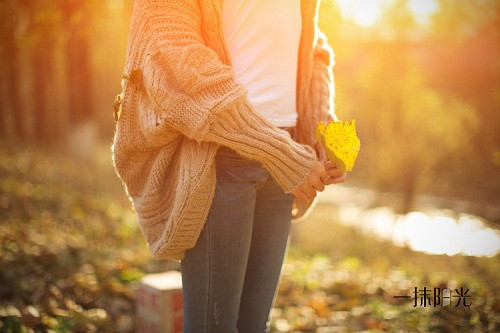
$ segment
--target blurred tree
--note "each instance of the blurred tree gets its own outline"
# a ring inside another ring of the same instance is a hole
[[[473,195],[498,202],[498,192],[500,188],[500,176],[498,172],[499,163],[495,162],[495,157],[500,151],[500,133],[498,127],[500,104],[500,39],[500,2],[491,0],[475,1],[460,1],[440,0],[441,10],[432,17],[431,44],[423,57],[423,68],[431,86],[445,95],[461,99],[474,106],[479,120],[481,130],[476,132],[469,143],[475,147],[475,157],[469,163],[476,176],[471,187],[481,188]]]
[[[362,116],[364,121],[368,119],[371,133],[371,140],[362,140],[365,150],[369,152],[369,167],[366,172],[380,190],[401,191],[404,195],[403,212],[411,210],[414,197],[422,188],[428,192],[452,183],[453,179],[466,177],[464,166],[468,164],[464,157],[474,157],[474,149],[470,142],[476,131],[478,123],[474,108],[452,97],[446,97],[425,85],[422,75],[408,54],[401,50],[401,44],[389,43],[378,50],[378,54],[366,63],[361,80],[364,93],[362,104],[368,106],[372,116]]]
[[[3,78],[3,86],[1,98],[2,102],[0,106],[0,136],[6,136],[8,131],[8,111],[10,111],[13,127],[14,137],[24,140],[26,135],[25,122],[21,106],[20,85],[18,73],[19,69],[19,58],[18,45],[16,37],[16,30],[18,27],[20,15],[20,10],[16,1],[12,0],[0,1],[0,14],[2,18],[0,21],[0,39],[2,42],[0,45],[0,59],[3,64],[0,69],[0,78]]]
[[[89,28],[91,11],[86,7],[87,1],[83,0],[61,0],[61,8],[63,16],[63,20],[67,35],[66,53],[67,69],[67,78],[69,105],[70,122],[71,126],[90,120],[94,115],[92,104],[91,85]]]
[[[382,20],[382,24],[384,27],[385,31],[384,35],[394,40],[404,41],[412,39],[414,34],[417,33],[415,20],[409,9],[407,0],[393,1],[392,6],[385,7],[385,11]]]
[[[336,45],[335,40],[340,36],[340,30],[342,19],[340,10],[337,4],[334,0],[323,0],[320,2],[320,6],[318,18],[318,25],[322,32],[330,38],[328,40],[331,45]]]
[[[431,36],[438,39],[458,42],[463,41],[474,36],[478,30],[487,25],[492,21],[497,20],[500,12],[500,3],[496,0],[462,1],[450,0],[438,0],[440,8],[438,12],[433,15],[431,22],[432,27],[431,32]]]
[[[409,210],[415,194],[420,192],[456,196],[458,183],[464,190],[459,195],[468,199],[498,202],[497,194],[500,187],[500,178],[493,157],[500,155],[500,135],[498,129],[498,111],[500,107],[500,60],[498,56],[500,48],[499,2],[488,0],[465,2],[442,0],[440,9],[431,19],[430,25],[424,26],[416,21],[406,1],[390,1],[383,4],[383,15],[379,22],[370,28],[356,26],[351,22],[335,15],[335,4],[321,5],[320,21],[336,53],[336,65],[334,71],[336,83],[336,110],[339,117],[346,120],[355,118],[362,146],[358,162],[351,179],[359,182],[361,186],[371,184],[383,191],[397,191],[405,194],[403,210]]]
[[[30,24],[29,33],[32,40],[31,58],[32,64],[34,104],[33,116],[34,120],[34,136],[38,143],[47,143],[56,139],[60,134],[61,129],[57,125],[55,113],[55,104],[51,95],[51,88],[54,78],[54,54],[56,51],[56,43],[60,20],[60,16],[59,11],[55,2],[46,0],[38,0],[34,1],[24,0],[23,2],[29,14]]]
[[[405,191],[408,204],[416,191],[435,191],[441,194],[456,194],[455,183],[468,188],[471,197],[484,193],[494,200],[500,186],[500,177],[493,156],[500,156],[500,132],[498,128],[498,111],[500,107],[500,2],[493,0],[462,1],[438,0],[440,9],[426,26],[414,19],[406,4],[410,1],[380,1],[383,16],[371,26],[357,26],[355,20],[344,20],[336,0],[322,0],[318,22],[335,51],[336,111],[342,120],[357,119],[357,129],[362,142],[360,157],[349,181],[359,181],[360,186],[371,183],[383,190]],[[0,58],[3,64],[0,68],[0,136],[34,137],[38,141],[53,141],[73,132],[76,141],[85,142],[95,131],[86,137],[75,129],[91,120],[108,139],[114,128],[112,117],[112,101],[118,90],[125,58],[130,13],[133,0],[0,0]],[[472,169],[476,177],[468,176]]]

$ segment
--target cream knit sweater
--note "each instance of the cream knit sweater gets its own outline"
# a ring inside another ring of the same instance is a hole
[[[247,158],[260,161],[287,193],[291,192],[307,178],[315,160],[313,129],[316,123],[332,117],[331,52],[315,27],[316,0],[301,0],[302,23],[297,82],[298,142],[293,141],[287,132],[279,129],[257,113],[247,101],[245,88],[234,82],[232,68],[221,25],[221,0],[134,0],[125,72],[113,146],[113,158],[117,173],[122,179],[137,214],[141,229],[155,258],[160,259],[183,259],[185,250],[194,246],[206,220],[215,190],[216,180],[214,159],[219,145],[228,146]]]

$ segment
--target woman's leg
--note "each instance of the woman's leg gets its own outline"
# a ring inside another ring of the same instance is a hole
[[[265,332],[270,310],[272,306],[286,250],[291,220],[291,209],[293,198],[293,194],[284,194],[282,188],[270,177],[265,186],[258,190],[256,200],[251,245],[239,314],[238,328],[240,333]]]
[[[242,159],[235,152],[224,150],[217,156],[217,187],[208,218],[195,247],[187,251],[185,257],[181,263],[183,282],[184,320],[184,332],[193,333],[215,332],[219,333],[230,332],[237,332],[238,313],[250,248],[256,196],[256,188],[269,178],[269,173],[257,163]]]

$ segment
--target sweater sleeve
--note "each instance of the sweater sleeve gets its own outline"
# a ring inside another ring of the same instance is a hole
[[[316,34],[313,58],[312,84],[313,88],[311,90],[316,91],[320,97],[318,99],[316,109],[318,113],[318,121],[337,120],[334,110],[334,98],[335,94],[334,83],[334,79],[332,70],[334,63],[334,55],[333,51],[329,45],[326,36],[316,27]]]
[[[312,146],[316,146],[315,131],[315,127],[319,122],[337,120],[334,111],[334,84],[332,71],[333,63],[333,52],[327,42],[326,36],[315,26],[314,37],[314,42],[311,43],[312,49],[309,60],[311,65],[311,71],[305,74],[307,84],[306,95],[301,98],[304,100],[304,105],[301,111],[300,124],[300,132],[301,130],[300,142]]]
[[[200,11],[196,0],[137,0],[134,5],[129,46],[129,57],[134,42],[149,46],[149,51],[137,51],[137,57],[141,60],[128,63],[127,69],[132,71],[134,66],[140,66],[143,76],[141,81],[144,93],[154,106],[153,110],[140,110],[140,126],[146,138],[157,144],[172,131],[177,131],[190,138],[199,141],[210,141],[230,147],[245,157],[261,162],[286,192],[293,192],[306,178],[315,163],[315,154],[312,148],[297,143],[284,131],[279,129],[256,112],[246,98],[246,91],[242,86],[234,83],[232,67],[223,63],[216,52],[206,45],[202,37]]]

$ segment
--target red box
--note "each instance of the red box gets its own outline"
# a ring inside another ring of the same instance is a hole
[[[180,272],[165,272],[167,273],[149,274],[141,278],[138,290],[136,296],[136,307],[137,311],[136,332],[143,333],[182,333],[183,319],[182,292],[182,280]]]

